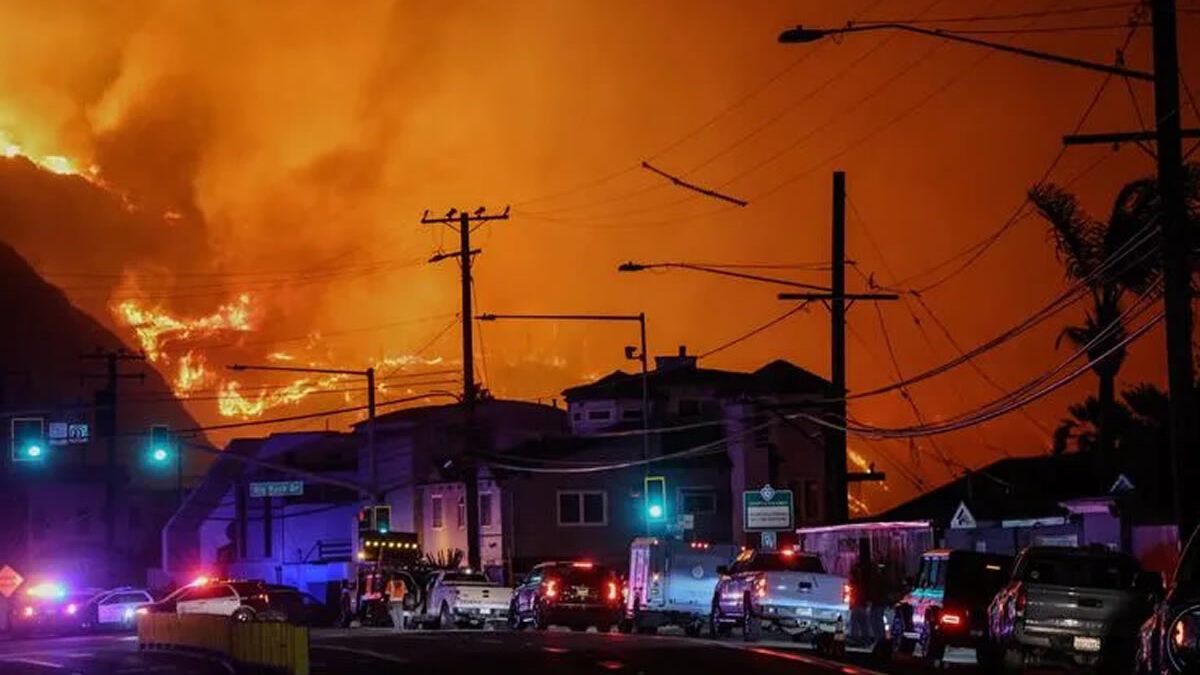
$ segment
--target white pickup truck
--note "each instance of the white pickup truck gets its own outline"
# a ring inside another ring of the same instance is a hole
[[[414,623],[421,625],[430,625],[436,628],[452,628],[462,626],[481,627],[487,623],[506,622],[513,591],[491,581],[481,573],[458,570],[437,571],[430,579],[423,609],[414,618]]]
[[[720,575],[712,602],[711,631],[715,636],[729,634],[733,627],[741,625],[744,640],[753,641],[760,639],[764,628],[773,628],[794,636],[805,636],[820,646],[844,631],[849,620],[850,585],[845,578],[826,574],[819,557],[787,549],[776,551],[763,551],[748,549],[738,555],[731,566],[717,569]]]

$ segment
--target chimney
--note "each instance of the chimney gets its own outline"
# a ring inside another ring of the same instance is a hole
[[[697,361],[697,357],[687,354],[686,345],[680,345],[677,355],[655,357],[655,370],[659,371],[686,368],[695,368]]]

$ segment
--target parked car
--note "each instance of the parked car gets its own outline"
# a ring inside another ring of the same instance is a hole
[[[943,550],[931,550],[923,554],[915,584],[894,609],[888,622],[892,654],[915,654],[932,663],[943,662],[947,648],[971,648],[980,660],[987,647],[988,607],[993,597],[1009,580],[1013,564],[1012,556],[961,550]]]
[[[1196,530],[1178,562],[1170,589],[1155,606],[1149,617],[1140,627],[1136,655],[1136,672],[1142,675],[1180,675],[1200,672],[1200,530]]]
[[[508,612],[509,626],[517,630],[531,624],[541,631],[552,625],[564,625],[575,631],[582,631],[593,625],[601,632],[608,632],[622,617],[621,581],[615,572],[609,568],[584,561],[569,562],[550,562],[538,564],[514,591]]]
[[[322,602],[312,595],[290,586],[280,585],[267,585],[265,606],[258,613],[257,618],[264,620],[272,620],[313,627],[330,627],[336,624],[338,617],[338,609]]]
[[[459,570],[445,570],[435,572],[428,583],[427,600],[414,618],[414,623],[441,628],[450,628],[466,626],[481,627],[490,622],[506,622],[514,594],[512,590],[490,580],[482,573]]]
[[[1007,670],[1019,671],[1030,666],[1065,663],[1088,667],[1107,667],[1116,672],[1128,672],[1133,662],[1138,627],[1150,613],[1153,594],[1162,587],[1161,575],[1142,572],[1136,560],[1128,554],[1093,548],[1029,547],[1018,556],[1010,582],[996,595],[989,608],[989,623],[992,652]]]
[[[134,611],[135,616],[150,613],[176,613],[176,602],[186,593],[199,584],[194,583],[190,585],[179,587],[158,600],[137,606]]]
[[[836,633],[843,633],[849,621],[850,584],[846,579],[826,573],[818,556],[787,549],[776,551],[746,549],[737,556],[731,566],[717,568],[720,575],[711,600],[710,631],[714,636],[729,634],[734,626],[741,625],[744,640],[753,641],[760,639],[765,628],[773,628],[790,634],[808,636],[821,645]]]
[[[628,583],[630,591],[626,593],[624,621],[620,624],[622,631],[632,630],[642,633],[655,633],[659,627],[671,625],[682,626],[688,636],[698,636],[708,623],[714,593],[718,578],[717,569],[731,562],[738,549],[735,545],[660,539],[655,537],[640,537],[631,544]]]
[[[271,611],[267,585],[261,581],[210,581],[210,582],[192,587],[175,600],[175,609],[178,614],[200,614],[229,616],[239,621],[249,621],[259,619],[261,614],[267,614]],[[260,618],[275,618],[268,615]]]
[[[153,598],[147,590],[128,587],[121,587],[102,592],[89,599],[79,612],[83,628],[95,630],[121,629],[126,631],[136,626],[136,612],[137,608],[153,602]]]

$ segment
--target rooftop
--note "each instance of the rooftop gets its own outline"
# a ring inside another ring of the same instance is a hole
[[[735,371],[697,367],[694,361],[683,355],[659,360],[659,366],[647,374],[647,385],[652,393],[672,387],[705,387],[713,389],[716,395],[726,397],[784,395],[827,395],[830,385],[827,380],[785,360],[775,360],[752,372]],[[642,396],[641,374],[617,370],[591,383],[566,389],[562,392],[568,402],[584,400],[635,399]]]

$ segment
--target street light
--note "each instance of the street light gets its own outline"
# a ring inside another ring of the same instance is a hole
[[[681,269],[768,283],[808,289],[818,291],[830,292],[831,288],[785,279],[732,271],[709,266],[680,262],[639,263],[629,261],[618,266],[618,272],[636,272],[653,269]]]
[[[342,375],[364,377],[367,379],[368,399],[368,492],[373,503],[378,503],[380,497],[377,492],[376,435],[375,382],[375,369],[371,367],[361,370],[315,368],[261,365],[230,364],[227,368],[234,371],[267,371]]]
[[[646,336],[645,313],[641,312],[637,314],[502,314],[487,313],[476,316],[479,321],[515,320],[578,321],[599,321],[638,322],[640,332],[640,352],[634,355],[632,347],[626,347],[625,354],[628,359],[638,359],[641,369],[642,393],[643,459],[649,457],[649,435],[648,374]]]
[[[977,39],[949,31],[934,29],[928,29],[904,23],[873,23],[859,25],[849,24],[841,28],[825,29],[800,26],[785,30],[779,35],[778,42],[785,44],[796,44],[809,43],[831,36],[879,30],[900,30],[989,48],[1039,59],[1140,80],[1153,81],[1155,76],[1151,73],[1061,55]]]

